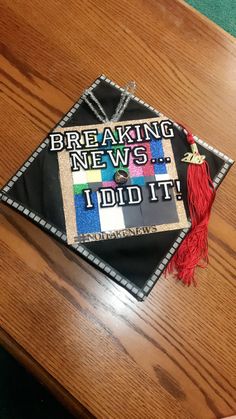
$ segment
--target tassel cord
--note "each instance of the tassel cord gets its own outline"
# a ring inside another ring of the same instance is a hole
[[[208,225],[210,216],[211,208],[215,198],[215,191],[213,183],[211,179],[208,163],[204,160],[203,163],[198,165],[190,163],[187,170],[187,183],[188,205],[192,224],[191,229],[184,240],[180,245],[167,267],[166,272],[173,273],[177,279],[182,281],[185,284],[190,286],[192,282],[196,286],[195,273],[196,267],[206,268],[208,261]],[[187,140],[190,146],[195,145],[194,137],[191,133],[187,132]]]

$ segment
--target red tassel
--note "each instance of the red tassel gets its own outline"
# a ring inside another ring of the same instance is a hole
[[[199,164],[188,163],[187,178],[187,185],[188,203],[192,225],[190,230],[169,263],[166,270],[169,273],[174,273],[177,279],[181,281],[188,286],[192,284],[196,285],[195,274],[195,270],[197,266],[204,268],[207,266],[208,260],[208,225],[211,209],[215,196],[215,191],[210,174],[208,163],[204,160],[203,163]],[[192,134],[187,132],[187,140],[195,154],[198,153],[196,145]]]

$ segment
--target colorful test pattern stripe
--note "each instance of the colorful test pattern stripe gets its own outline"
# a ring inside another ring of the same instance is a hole
[[[144,143],[148,157],[148,161],[144,166],[139,166],[134,163],[132,153],[130,153],[129,167],[127,168],[121,165],[117,168],[114,167],[108,155],[104,155],[102,159],[107,165],[106,169],[81,170],[73,173],[73,184],[77,231],[78,235],[83,234],[121,230],[132,227],[138,227],[155,225],[159,224],[174,223],[178,221],[178,216],[174,199],[170,202],[162,202],[162,212],[158,211],[155,203],[150,203],[146,183],[159,180],[165,180],[170,179],[168,172],[168,164],[166,163],[161,139],[157,140],[151,137],[151,141]],[[116,206],[108,208],[101,208],[100,203],[100,194],[96,191],[102,187],[110,187],[114,188],[118,186],[114,181],[114,174],[119,168],[128,172],[129,176],[129,180],[125,185],[139,185],[142,189],[143,201],[140,205],[124,206]],[[85,208],[85,200],[83,190],[88,188],[92,190],[91,195],[94,207],[89,210]],[[132,144],[118,145],[112,146],[113,150],[120,149],[121,153],[125,146],[132,148],[138,145],[134,143]],[[99,149],[111,149],[111,146],[104,146]],[[102,139],[101,134],[98,134],[98,144]],[[159,162],[152,163],[152,159],[159,159]]]

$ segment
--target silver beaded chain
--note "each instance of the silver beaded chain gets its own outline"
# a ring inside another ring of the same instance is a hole
[[[130,81],[126,86],[122,92],[120,100],[118,104],[115,112],[111,118],[109,121],[109,119],[104,109],[99,101],[94,94],[94,93],[89,90],[85,91],[83,96],[82,97],[83,99],[88,105],[95,115],[102,123],[106,123],[110,121],[115,122],[119,120],[124,112],[131,98],[134,93],[136,87],[136,83],[134,81]]]

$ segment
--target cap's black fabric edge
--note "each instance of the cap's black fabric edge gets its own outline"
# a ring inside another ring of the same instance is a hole
[[[142,288],[137,287],[127,278],[122,275],[100,258],[90,251],[84,248],[82,244],[67,245],[65,232],[62,232],[50,223],[45,220],[39,215],[25,207],[20,203],[10,198],[7,194],[21,175],[23,174],[38,155],[49,143],[47,136],[20,168],[0,191],[0,199],[7,205],[12,207],[18,211],[48,233],[65,244],[68,248],[72,250],[114,280],[120,285],[127,289],[134,297],[141,301],[149,294],[152,289],[171,258],[190,229],[183,229],[170,249],[151,276],[147,280]],[[234,161],[196,136],[195,140],[204,147],[208,149],[226,162],[213,180],[215,188],[219,186],[232,165]],[[55,126],[54,130],[59,126],[63,126],[65,123],[79,107],[83,100],[82,96],[62,118]],[[94,89],[99,83],[102,80],[110,84],[121,91],[124,90],[105,76],[101,74],[95,81],[86,91],[86,94]],[[158,114],[161,113],[137,97],[132,95],[132,98],[140,103]],[[172,121],[175,126],[181,128],[173,121]]]
[[[55,239],[77,254],[79,254],[85,260],[94,265],[98,269],[102,272],[108,275],[118,283],[129,290],[136,298],[141,300],[141,298],[138,294],[139,290],[142,290],[130,282],[128,279],[123,276],[116,270],[106,263],[102,258],[98,257],[92,252],[85,249],[83,245],[77,244],[71,245],[67,245],[66,234],[61,231],[55,226],[51,223],[48,222],[37,213],[32,211],[25,207],[19,202],[8,197],[6,193],[0,192],[0,201],[7,206],[11,207],[20,213],[24,216],[24,218],[28,219],[38,227],[42,230],[46,232]]]

